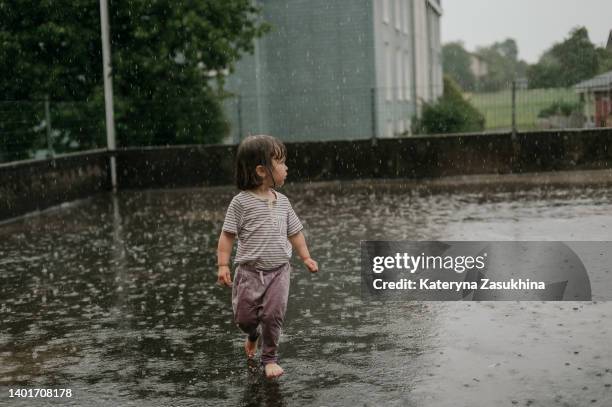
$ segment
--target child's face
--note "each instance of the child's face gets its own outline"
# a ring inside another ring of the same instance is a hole
[[[274,184],[279,187],[283,185],[287,176],[287,172],[288,168],[285,164],[285,158],[281,159],[282,160],[273,159],[273,168],[272,175],[274,179]]]

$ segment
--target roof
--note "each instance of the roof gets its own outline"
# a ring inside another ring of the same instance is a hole
[[[594,78],[580,82],[573,87],[577,92],[589,90],[594,91],[600,90],[607,91],[612,88],[612,71],[610,71],[594,77]]]

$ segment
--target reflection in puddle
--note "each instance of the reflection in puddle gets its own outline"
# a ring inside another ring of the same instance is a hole
[[[0,387],[71,387],[76,396],[67,405],[150,405],[155,404],[273,406],[296,405],[452,405],[455,400],[496,403],[513,399],[521,406],[538,399],[541,405],[611,404],[612,354],[608,344],[612,306],[600,303],[363,303],[360,296],[359,240],[609,240],[612,223],[612,190],[608,187],[513,191],[481,190],[450,192],[362,184],[332,183],[317,185],[292,185],[285,189],[304,225],[312,256],[319,261],[321,272],[312,276],[297,264],[292,277],[290,300],[280,349],[281,363],[288,374],[275,383],[248,369],[242,353],[243,338],[231,322],[230,291],[216,286],[215,249],[224,213],[234,191],[230,188],[135,192],[96,196],[82,204],[0,227]],[[611,286],[593,286],[594,299]]]

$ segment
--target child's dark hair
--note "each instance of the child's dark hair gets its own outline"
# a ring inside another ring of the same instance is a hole
[[[263,181],[256,173],[256,167],[260,165],[264,166],[271,174],[273,170],[273,159],[280,160],[286,159],[287,153],[285,145],[279,140],[271,136],[265,135],[254,135],[246,138],[239,144],[236,157],[236,170],[235,174],[237,187],[241,190],[249,190],[261,185]]]

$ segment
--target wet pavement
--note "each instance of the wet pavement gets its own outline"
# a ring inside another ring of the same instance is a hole
[[[308,406],[312,405],[393,406],[493,406],[612,406],[612,303],[600,301],[612,291],[607,275],[593,276],[593,302],[427,302],[363,303],[360,297],[359,240],[612,240],[612,185],[539,187],[528,185],[465,184],[336,182],[317,184],[292,184],[284,189],[304,224],[312,256],[319,261],[321,272],[312,276],[294,260],[290,300],[279,354],[287,375],[276,381],[266,381],[259,372],[247,369],[242,347],[244,338],[231,321],[230,290],[216,286],[215,250],[224,212],[235,191],[231,188],[186,189],[104,194],[53,211],[0,226],[0,405],[115,405]],[[9,399],[10,388],[71,388],[74,397],[59,399]]]

